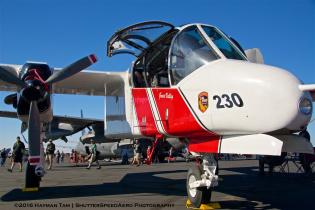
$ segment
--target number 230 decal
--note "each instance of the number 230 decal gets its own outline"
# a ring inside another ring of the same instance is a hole
[[[232,108],[234,106],[241,107],[245,106],[244,105],[242,98],[236,93],[232,93],[231,95],[226,94],[222,94],[222,96],[216,95],[213,96],[213,100],[217,101],[217,105],[216,106],[218,109],[223,108]],[[225,101],[225,103],[222,102]]]

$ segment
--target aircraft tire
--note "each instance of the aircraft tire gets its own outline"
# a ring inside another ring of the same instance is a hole
[[[40,186],[41,177],[37,176],[35,173],[35,167],[37,166],[33,166],[28,163],[30,162],[27,162],[25,170],[25,188],[39,188]]]
[[[211,188],[207,189],[206,187],[202,187],[195,189],[190,189],[189,187],[189,183],[197,180],[201,180],[201,170],[200,166],[194,166],[190,168],[187,175],[186,186],[188,197],[191,203],[197,208],[199,208],[201,204],[206,204],[210,202],[211,198],[212,190]]]

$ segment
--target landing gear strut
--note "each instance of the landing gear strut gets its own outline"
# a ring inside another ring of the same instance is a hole
[[[146,164],[150,165],[151,163],[152,165],[152,160],[153,156],[156,151],[155,152],[158,142],[164,138],[161,136],[157,136],[155,139],[155,140],[150,151],[150,154],[147,160],[146,159]]]
[[[39,176],[35,173],[36,169],[36,166],[30,165],[30,164],[28,161],[26,165],[25,176],[25,187],[26,191],[33,190],[38,190],[38,189],[40,185],[41,177]]]
[[[38,191],[40,186],[41,177],[43,177],[45,173],[44,166],[44,154],[42,141],[45,136],[44,137],[44,132],[41,132],[40,137],[39,139],[31,138],[29,138],[29,145],[31,145],[30,150],[30,154],[26,165],[25,172],[25,188],[22,190],[26,192],[31,191]],[[43,127],[41,123],[40,128],[41,130]],[[34,150],[35,147],[35,152]]]
[[[186,182],[186,186],[188,197],[190,201],[195,207],[199,208],[201,204],[206,204],[210,203],[213,186],[214,187],[218,185],[218,177],[216,174],[217,165],[217,161],[214,156],[213,154],[207,154],[202,157],[202,163],[195,166],[189,169]]]

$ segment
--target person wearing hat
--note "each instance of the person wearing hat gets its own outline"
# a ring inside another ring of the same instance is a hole
[[[22,172],[22,161],[25,150],[25,146],[23,142],[21,140],[20,142],[20,137],[18,136],[16,141],[13,147],[12,157],[12,161],[11,168],[7,170],[11,173],[15,165],[15,163],[19,163],[20,172]]]
[[[48,145],[47,143],[46,152],[48,163],[48,170],[51,170],[52,168],[53,160],[55,149],[55,145],[52,141],[52,139],[50,139]]]
[[[92,163],[94,162],[98,165],[97,169],[100,169],[101,167],[98,161],[99,151],[97,151],[97,147],[94,141],[95,140],[91,140],[91,149],[90,147],[91,152],[91,156],[89,160],[89,164],[87,168],[88,169],[90,169]]]

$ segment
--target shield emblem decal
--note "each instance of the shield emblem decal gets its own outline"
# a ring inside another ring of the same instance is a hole
[[[198,96],[198,106],[199,110],[203,113],[207,110],[208,106],[208,93],[206,92],[201,92]]]

